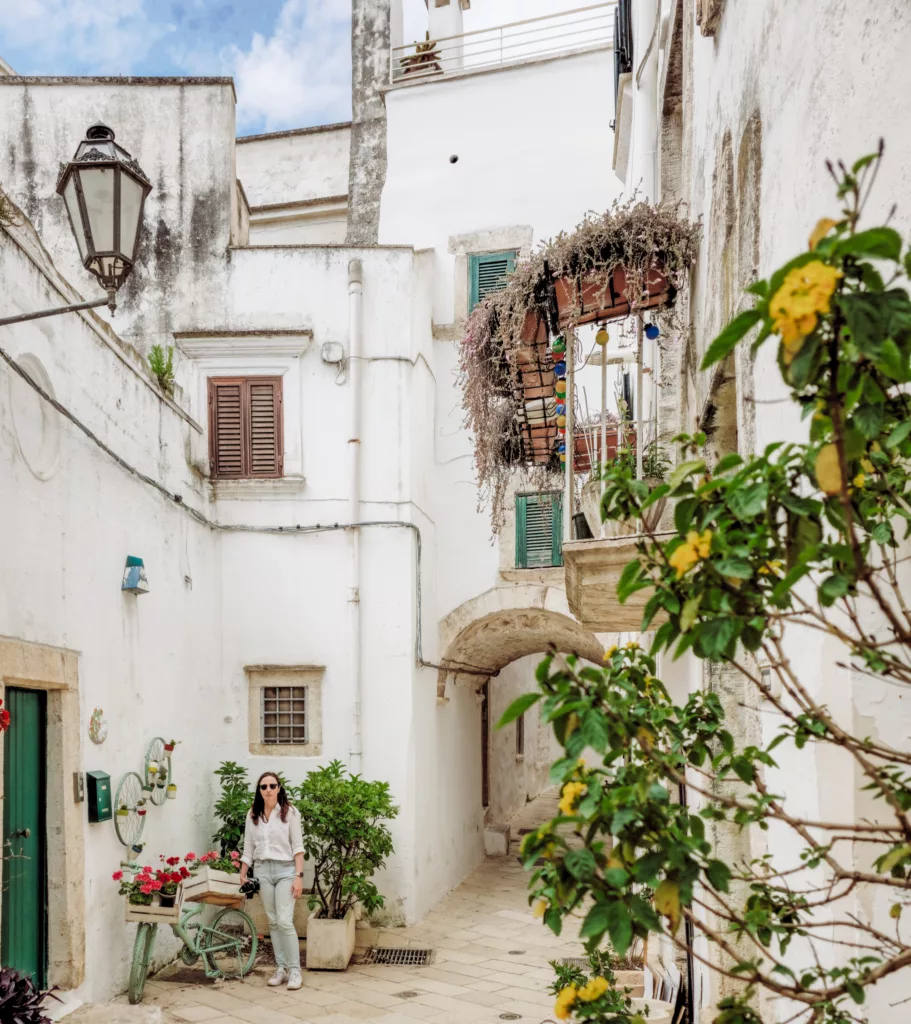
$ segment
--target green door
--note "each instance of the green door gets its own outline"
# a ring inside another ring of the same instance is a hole
[[[46,695],[43,691],[6,688],[5,705],[10,712],[11,724],[4,738],[3,863],[2,918],[0,922],[0,962],[30,976],[39,987],[46,988],[47,942],[45,822]]]

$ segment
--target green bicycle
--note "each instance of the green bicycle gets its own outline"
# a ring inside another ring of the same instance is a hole
[[[245,912],[229,907],[220,911],[209,924],[204,924],[200,916],[207,904],[199,903],[182,912],[179,922],[170,924],[172,931],[184,943],[180,955],[185,964],[192,967],[201,957],[206,978],[241,978],[252,970],[256,956],[258,941],[252,920]],[[158,927],[156,923],[140,922],[138,928],[134,946],[128,993],[130,1004],[138,1004],[142,999],[151,955]]]

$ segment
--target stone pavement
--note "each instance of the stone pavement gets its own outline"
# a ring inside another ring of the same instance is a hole
[[[147,981],[144,1004],[162,1007],[164,1023],[201,1022],[208,1024],[410,1024],[436,1022],[451,1024],[500,1024],[500,1020],[519,1020],[532,1024],[552,1019],[553,1000],[546,991],[554,976],[548,960],[583,954],[572,922],[559,939],[531,915],[526,893],[527,876],[516,858],[519,828],[532,828],[556,812],[557,794],[551,791],[531,803],[513,820],[512,856],[487,859],[419,924],[408,928],[358,931],[358,942],[381,946],[431,948],[435,951],[430,967],[351,966],[346,972],[304,972],[304,986],[298,993],[264,986],[272,968],[264,964],[242,982],[208,982],[197,968],[189,969],[179,963]]]

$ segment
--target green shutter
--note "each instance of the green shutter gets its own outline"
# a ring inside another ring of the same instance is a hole
[[[509,251],[499,253],[471,255],[469,259],[470,281],[470,312],[486,296],[505,287],[508,274],[515,269],[515,252]]]
[[[516,568],[542,568],[562,565],[562,495],[557,493],[538,495],[516,495]]]

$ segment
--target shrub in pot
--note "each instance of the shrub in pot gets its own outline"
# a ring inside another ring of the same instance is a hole
[[[233,851],[240,851],[243,843],[246,816],[252,806],[253,792],[248,782],[246,769],[234,762],[227,761],[222,763],[214,773],[219,777],[221,793],[215,807],[215,813],[221,823],[213,838],[213,842],[219,845],[223,857]]]
[[[384,899],[371,879],[393,851],[392,835],[385,823],[397,816],[399,808],[393,804],[388,783],[368,780],[349,773],[341,762],[335,762],[309,773],[297,792],[297,805],[301,813],[305,857],[314,863],[314,887],[308,903],[313,911],[307,930],[307,968],[345,969],[354,951],[354,910],[359,904],[367,915],[384,905]]]

